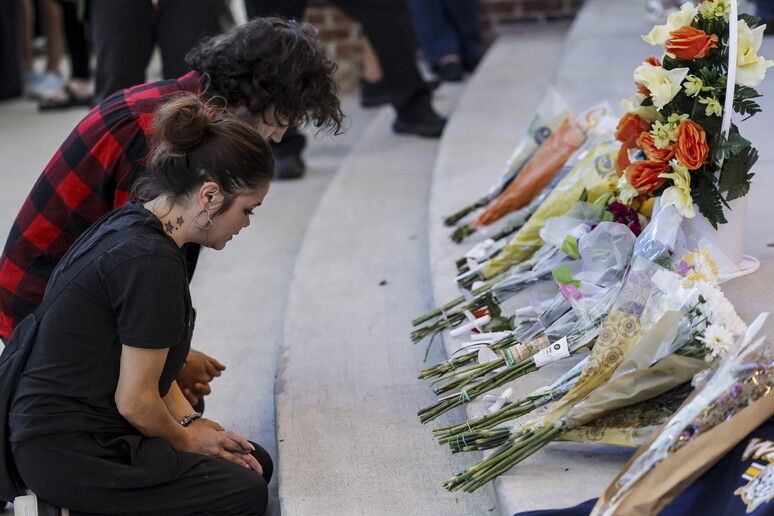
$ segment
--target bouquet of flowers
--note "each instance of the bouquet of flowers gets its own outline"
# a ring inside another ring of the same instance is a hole
[[[551,344],[564,340],[569,355],[579,349],[590,346],[609,307],[615,291],[612,287],[619,282],[628,264],[635,238],[626,226],[612,222],[603,222],[579,238],[574,237],[569,245],[574,246],[575,257],[584,256],[572,263],[575,267],[567,267],[563,295],[570,302],[584,306],[579,315],[588,316],[590,309],[596,314],[590,317],[590,322],[584,319],[579,322],[578,314],[571,312],[546,329],[540,336],[502,350],[502,357],[481,364],[454,370],[433,382],[446,381],[443,385],[433,388],[438,395],[477,382],[460,397],[472,398],[479,393],[499,386],[506,382],[537,369],[543,362],[531,357]],[[495,373],[484,381],[480,379],[503,367],[507,369]],[[441,400],[441,405],[450,405],[449,400]]]
[[[763,338],[754,340],[768,314],[762,314],[750,326],[742,342],[737,345],[702,378],[698,379],[696,390],[624,468],[595,506],[593,514],[600,516],[621,513],[616,511],[651,471],[655,471],[663,461],[677,456],[678,452],[700,438],[704,439],[715,428],[722,424],[733,424],[736,416],[743,412],[745,408],[770,395],[774,382],[774,347]],[[658,499],[664,493],[677,494],[668,482],[663,491],[651,497],[649,503],[666,504],[669,500]],[[729,435],[728,430],[719,439],[733,446],[736,437],[747,434],[752,428],[739,427],[739,436]],[[682,474],[689,472],[696,476],[703,471],[701,464],[686,469]],[[770,414],[770,410],[759,415],[766,419]],[[663,476],[657,481],[662,484]],[[689,479],[679,478],[683,482]],[[652,512],[658,509],[652,506]]]
[[[751,29],[761,19],[744,14],[730,22],[731,0],[705,0],[696,5],[685,3],[680,11],[670,14],[666,24],[657,26],[642,38],[648,43],[666,48],[662,58],[650,57],[635,70],[634,78],[639,90],[633,98],[622,103],[627,112],[619,121],[616,132],[621,148],[616,161],[621,197],[626,202],[641,196],[661,196],[661,205],[674,205],[684,217],[695,217],[694,204],[713,227],[726,222],[723,210],[729,202],[747,195],[752,177],[750,171],[757,159],[757,152],[730,121],[731,111],[750,117],[761,110],[755,99],[761,96],[754,89],[763,80],[767,68],[774,63],[757,55],[761,43],[764,25]]]
[[[689,290],[684,290],[675,274],[656,268],[654,274],[630,276],[621,293],[617,306],[608,318],[586,365],[577,382],[559,403],[555,404],[547,415],[521,429],[511,430],[509,441],[483,461],[451,479],[445,484],[448,489],[472,491],[519,463],[565,433],[592,422],[614,411],[651,399],[692,379],[715,359],[721,359],[730,353],[733,342],[747,329],[718,288],[710,283],[699,281]]]
[[[593,203],[603,197],[607,198],[615,189],[615,156],[617,152],[612,141],[602,141],[588,151],[577,166],[562,179],[537,210],[499,253],[483,262],[477,269],[478,278],[489,280],[503,274],[509,269],[529,259],[544,243],[540,236],[540,232],[550,218],[566,214],[578,201],[583,200]],[[608,128],[608,117],[604,117],[591,131],[589,138],[597,141],[604,140],[603,136],[609,133],[612,140],[612,128]]]
[[[569,112],[565,103],[554,88],[549,88],[528,125],[525,133],[507,161],[500,177],[483,196],[470,205],[466,206],[444,219],[444,225],[453,226],[470,213],[488,205],[504,191],[519,174],[532,155],[560,125],[568,117]],[[470,234],[475,231],[467,225],[470,230]]]

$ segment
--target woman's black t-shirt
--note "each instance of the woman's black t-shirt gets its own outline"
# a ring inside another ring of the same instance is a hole
[[[152,349],[169,348],[169,353],[159,381],[159,394],[164,397],[183,366],[190,347],[193,318],[184,257],[172,238],[165,233],[158,219],[139,203],[133,202],[108,214],[79,238],[57,268],[49,284],[49,290],[59,280],[60,272],[109,233],[135,226],[134,234],[97,258],[82,271],[51,305],[40,322],[38,333],[31,355],[18,384],[10,415],[11,441],[18,442],[46,434],[66,432],[83,432],[123,435],[138,433],[118,412],[114,399],[119,376],[122,345]]]

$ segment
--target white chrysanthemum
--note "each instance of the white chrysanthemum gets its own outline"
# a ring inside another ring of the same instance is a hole
[[[644,41],[652,45],[664,45],[670,36],[670,32],[674,31],[688,25],[691,25],[697,13],[697,8],[688,2],[681,6],[681,10],[671,13],[668,17],[665,25],[657,25],[646,35],[641,37]]]
[[[713,323],[708,325],[703,334],[696,339],[705,344],[710,350],[710,354],[708,359],[719,357],[724,358],[728,355],[734,344],[734,335],[726,328],[720,324]]]
[[[747,326],[737,313],[731,302],[725,297],[720,288],[709,283],[703,282],[697,282],[698,291],[706,301],[707,308],[704,310],[713,322],[723,325],[736,338],[740,337],[747,332]]]

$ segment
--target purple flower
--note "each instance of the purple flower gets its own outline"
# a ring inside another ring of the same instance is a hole
[[[635,236],[639,236],[642,230],[636,210],[630,208],[619,202],[613,202],[608,204],[606,209],[613,215],[613,221],[626,225],[632,232]]]

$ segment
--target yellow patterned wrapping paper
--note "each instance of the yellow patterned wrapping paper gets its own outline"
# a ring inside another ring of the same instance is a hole
[[[569,410],[584,399],[594,390],[609,380],[619,365],[641,338],[650,328],[643,328],[641,319],[649,298],[655,287],[651,278],[659,266],[645,259],[637,258],[633,263],[614,305],[602,328],[576,385],[542,417],[528,424],[536,428],[552,425],[567,414]]]
[[[693,389],[687,386],[675,389],[655,398],[619,409],[597,419],[592,422],[561,434],[559,440],[595,443],[629,447],[639,447],[675,412]]]
[[[607,142],[595,145],[575,168],[561,181],[522,228],[516,234],[509,244],[494,258],[484,263],[482,273],[486,279],[491,279],[509,268],[530,258],[544,243],[538,234],[549,218],[564,215],[580,198],[585,189],[589,194],[588,201],[592,202],[603,195],[614,192],[617,179],[615,171],[615,162],[618,150],[615,143]]]

